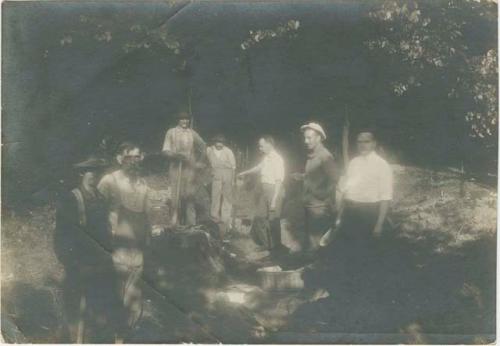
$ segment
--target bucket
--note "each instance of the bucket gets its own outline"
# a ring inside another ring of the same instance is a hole
[[[260,281],[260,285],[262,289],[267,290],[274,290],[278,291],[289,290],[299,290],[304,288],[304,282],[302,278],[303,268],[295,270],[288,270],[284,271],[279,267],[269,267],[261,268],[257,270]]]

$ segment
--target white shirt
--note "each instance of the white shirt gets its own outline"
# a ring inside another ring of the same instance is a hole
[[[349,164],[347,170],[344,183],[340,188],[345,194],[346,199],[358,202],[372,203],[375,202],[392,200],[393,196],[393,177],[392,170],[388,163],[374,151],[365,156],[360,155],[352,159]]]
[[[210,162],[212,168],[217,168],[236,169],[236,163],[234,155],[231,149],[225,146],[221,150],[217,150],[214,145],[207,148],[207,155]]]
[[[265,155],[263,159],[259,165],[261,182],[269,184],[275,184],[278,182],[283,182],[285,169],[284,168],[284,162],[281,156],[273,149],[269,154]]]
[[[116,171],[106,175],[102,178],[97,187],[98,190],[101,194],[110,204],[112,208],[124,207],[129,210],[135,212],[145,212],[146,210],[147,197],[149,190],[144,180],[139,178],[137,181],[133,182],[120,170]]]

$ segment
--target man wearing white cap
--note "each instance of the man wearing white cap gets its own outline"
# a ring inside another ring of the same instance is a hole
[[[324,146],[323,142],[326,138],[326,134],[322,127],[317,123],[311,122],[300,127],[304,137],[304,142],[308,151],[308,156],[304,173],[297,173],[292,176],[296,179],[303,180],[303,199],[305,211],[306,230],[305,239],[305,250],[316,250],[319,246],[319,241],[324,233],[327,231],[332,221],[332,214],[334,209],[336,185],[338,180],[339,172],[333,156]]]

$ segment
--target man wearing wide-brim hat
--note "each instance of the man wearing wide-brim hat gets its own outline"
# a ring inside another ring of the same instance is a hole
[[[58,202],[56,217],[56,228],[54,238],[55,253],[65,269],[65,279],[63,285],[63,292],[67,324],[64,328],[66,333],[64,342],[113,342],[114,334],[106,332],[113,329],[112,327],[95,323],[97,320],[110,321],[109,315],[110,311],[102,302],[102,297],[107,297],[107,303],[112,304],[113,298],[112,263],[108,254],[111,249],[111,235],[108,229],[108,220],[107,205],[98,192],[97,185],[102,174],[108,166],[107,160],[92,156],[72,166],[79,178],[77,187],[61,196]],[[94,319],[84,319],[91,310]],[[77,330],[77,324],[85,325],[85,330]],[[80,307],[83,300],[85,308]],[[84,335],[88,338],[83,340]]]
[[[214,219],[219,220],[223,223],[225,231],[229,228],[231,223],[231,217],[233,202],[233,189],[236,165],[234,154],[231,149],[225,145],[226,141],[224,135],[218,134],[212,138],[212,145],[207,148],[207,155],[212,171],[211,211],[211,215]]]
[[[172,198],[174,202],[173,221],[174,224],[183,223],[190,225],[196,224],[195,196],[197,188],[197,181],[196,177],[197,171],[205,168],[206,150],[206,143],[194,129],[190,128],[191,117],[187,112],[181,111],[177,116],[177,126],[169,129],[166,133],[162,149],[162,151],[170,160],[168,176],[172,190]]]
[[[306,250],[317,250],[319,247],[319,241],[324,233],[328,230],[332,222],[333,214],[335,210],[335,195],[336,187],[339,176],[339,170],[333,156],[323,144],[327,137],[326,133],[321,125],[315,122],[310,122],[300,127],[304,137],[304,143],[308,152],[304,173],[298,173],[291,175],[298,180],[303,180],[303,200],[305,213],[306,233],[304,239],[304,246]]]

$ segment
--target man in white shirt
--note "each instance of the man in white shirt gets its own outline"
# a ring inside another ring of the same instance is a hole
[[[242,177],[249,174],[259,174],[260,182],[258,190],[255,216],[256,224],[263,220],[267,220],[269,224],[268,230],[261,241],[273,254],[283,249],[281,238],[280,219],[284,192],[283,185],[285,171],[283,158],[276,152],[274,145],[274,139],[269,136],[264,136],[259,139],[259,149],[264,155],[262,161],[256,166],[239,174],[238,177]]]
[[[212,218],[222,221],[225,229],[230,228],[231,220],[234,175],[236,167],[236,162],[232,150],[225,145],[225,139],[223,135],[218,135],[213,138],[213,145],[207,148],[207,155],[212,171],[211,215]]]
[[[352,159],[349,163],[344,181],[340,185],[340,194],[341,204],[345,209],[343,213],[344,223],[352,221],[347,219],[357,219],[358,223],[363,222],[373,236],[377,237],[381,234],[387,214],[389,208],[389,204],[393,197],[393,177],[390,165],[375,152],[376,141],[372,130],[364,130],[358,134],[357,140],[357,144],[360,155]]]

